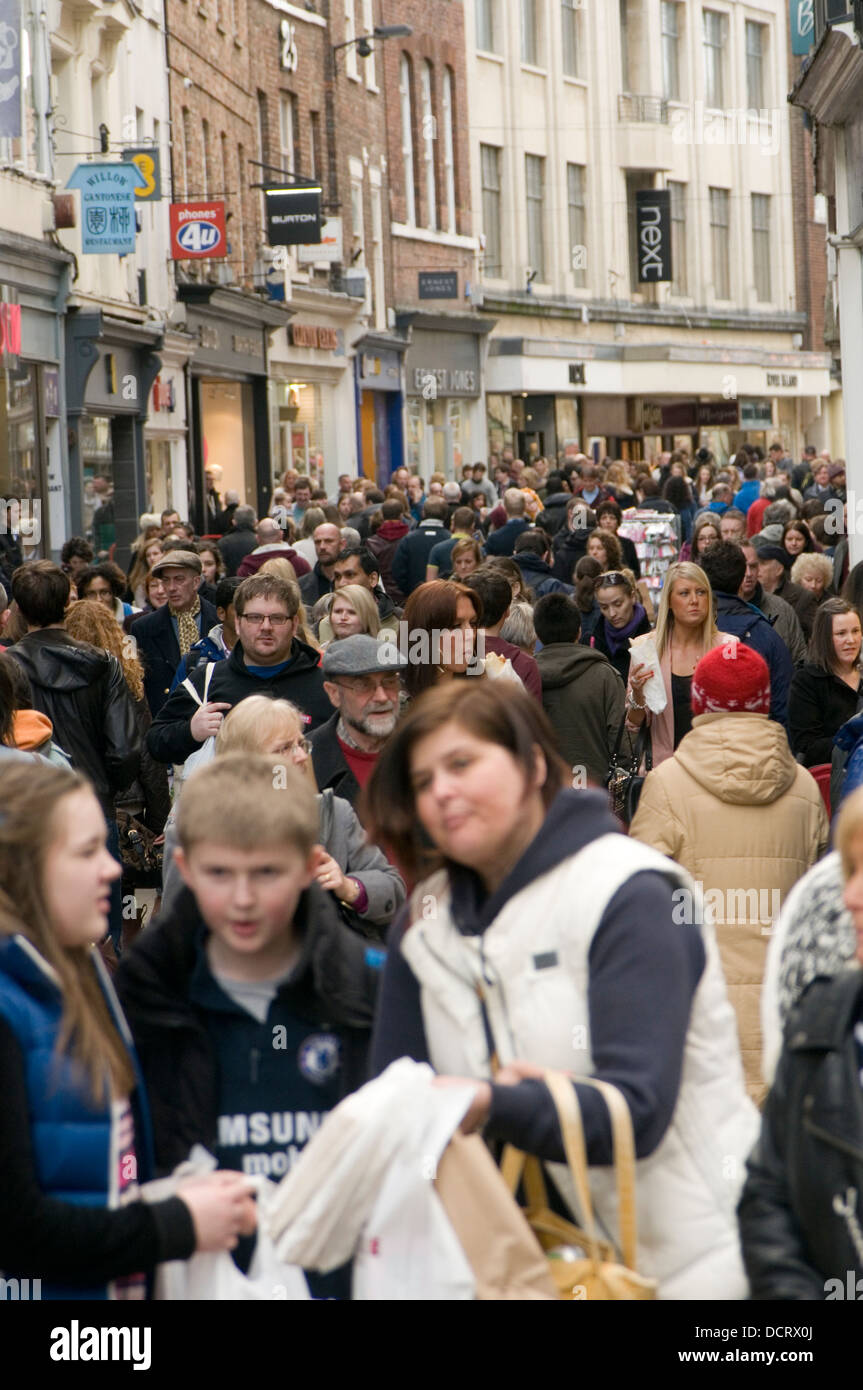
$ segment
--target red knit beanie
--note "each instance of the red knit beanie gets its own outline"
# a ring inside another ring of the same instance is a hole
[[[740,712],[770,714],[770,679],[767,664],[759,654],[743,643],[732,639],[725,641],[702,658],[697,665],[692,679],[691,700],[693,716],[714,712]]]

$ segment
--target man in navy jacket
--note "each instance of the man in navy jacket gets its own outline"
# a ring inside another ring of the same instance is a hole
[[[155,718],[168,697],[181,659],[219,620],[216,607],[197,593],[203,566],[200,557],[192,551],[175,550],[167,552],[153,567],[152,572],[161,576],[168,595],[168,603],[158,610],[139,619],[135,624],[134,636],[144,667],[145,693],[151,714]],[[181,646],[181,625],[185,628],[190,619],[195,625],[198,635]]]
[[[715,602],[717,628],[722,632],[735,636],[761,654],[769,667],[771,692],[771,718],[787,726],[787,710],[788,694],[793,673],[793,663],[785,642],[778,636],[769,620],[753,605],[740,598],[738,592],[746,574],[746,561],[741,547],[733,542],[718,542],[701,557],[700,563],[711,584]]]

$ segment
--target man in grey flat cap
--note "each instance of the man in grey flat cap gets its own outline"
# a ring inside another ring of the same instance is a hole
[[[152,568],[151,573],[160,576],[168,597],[168,604],[135,622],[134,635],[145,670],[145,693],[152,716],[156,716],[168,697],[177,667],[191,647],[219,621],[215,606],[199,596],[198,589],[203,565],[198,554],[192,551],[173,549],[162,556]]]
[[[371,774],[381,750],[393,732],[399,715],[401,682],[400,671],[408,664],[393,640],[358,634],[330,643],[323,658],[322,669],[325,690],[335,710],[334,716],[311,735],[313,769],[319,790],[331,789],[354,806]]]

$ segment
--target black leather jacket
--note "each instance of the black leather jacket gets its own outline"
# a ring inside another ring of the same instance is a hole
[[[54,741],[68,754],[75,769],[90,778],[107,817],[112,818],[115,795],[132,784],[139,772],[142,735],[136,717],[133,702],[118,661],[113,655],[72,638],[64,629],[51,628],[30,632],[8,650],[25,671],[31,686],[33,707],[52,720]]]
[[[849,1272],[855,1282],[863,1273],[863,1095],[853,1029],[863,1014],[863,971],[854,966],[832,979],[815,979],[788,1020],[782,1056],[765,1106],[761,1136],[748,1162],[748,1175],[738,1207],[743,1253],[753,1299],[795,1301],[848,1297]]]

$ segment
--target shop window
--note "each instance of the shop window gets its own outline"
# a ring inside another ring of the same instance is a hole
[[[82,521],[84,535],[93,545],[98,554],[107,553],[115,540],[113,504],[114,476],[111,418],[84,414],[80,417],[78,435],[82,480]]]
[[[15,370],[0,374],[0,527],[17,532],[21,538],[24,559],[46,556],[47,496],[43,481],[36,367],[22,365]]]

